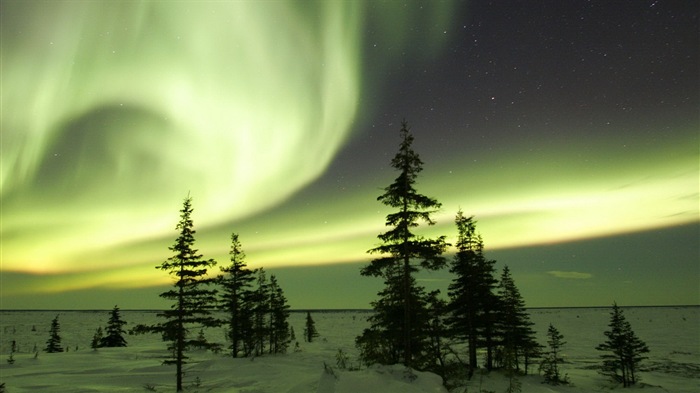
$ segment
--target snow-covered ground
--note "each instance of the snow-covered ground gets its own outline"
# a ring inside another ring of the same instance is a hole
[[[157,335],[126,336],[129,346],[125,348],[104,348],[94,351],[88,346],[97,327],[106,325],[110,311],[0,311],[0,383],[5,383],[6,392],[170,392],[174,390],[174,366],[161,366],[161,359],[167,355],[164,344]],[[350,369],[359,367],[354,339],[366,325],[367,312],[317,312],[311,312],[321,337],[315,343],[306,343],[301,340],[306,313],[292,313],[290,319],[299,343],[299,350],[294,351],[294,343],[287,354],[246,359],[233,359],[222,354],[199,351],[192,352],[185,379],[188,392],[309,392],[330,393],[371,392],[393,393],[418,392],[446,392],[438,376],[427,373],[415,373],[415,378],[407,378],[405,369],[395,366],[362,367],[357,371],[341,370],[335,362],[339,349],[348,355]],[[624,308],[625,315],[636,333],[650,348],[649,359],[643,362],[640,387],[646,393],[669,392],[700,392],[700,307],[661,307],[657,308]],[[614,388],[606,378],[598,374],[599,354],[594,348],[606,338],[602,335],[609,321],[609,308],[587,308],[583,309],[549,309],[529,310],[543,345],[548,324],[552,323],[565,337],[563,372],[569,375],[573,386],[552,386],[541,384],[542,378],[536,374],[520,378],[523,392],[607,392]],[[466,385],[452,390],[456,392],[505,391],[507,381],[501,373],[478,374]],[[68,352],[52,354],[43,352],[51,320],[58,313],[63,343]],[[123,311],[121,318],[128,322],[127,329],[139,323],[158,322],[155,312]],[[224,342],[223,329],[206,333],[211,341]],[[14,364],[7,363],[13,339],[18,347]]]

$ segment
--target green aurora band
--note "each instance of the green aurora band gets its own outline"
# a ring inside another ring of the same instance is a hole
[[[107,255],[131,242],[164,236],[172,230],[173,209],[190,191],[195,198],[199,230],[261,212],[281,202],[319,176],[346,141],[357,114],[362,84],[360,43],[369,5],[359,1],[277,2],[197,2],[187,3],[92,1],[2,1],[2,148],[1,183],[3,203],[3,270],[50,272],[94,269],[85,254]],[[432,18],[394,10],[387,4],[372,6],[373,16],[384,19],[386,45],[407,46],[411,23],[442,24],[449,20],[450,2],[434,9]],[[102,256],[99,269],[134,263]]]

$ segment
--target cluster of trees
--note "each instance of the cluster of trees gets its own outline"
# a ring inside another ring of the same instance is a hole
[[[103,331],[102,327],[98,327],[94,335],[90,346],[94,349],[102,347],[126,347],[127,343],[123,335],[126,333],[123,328],[127,323],[121,319],[120,311],[117,305],[115,305],[111,312],[105,331]]]
[[[126,347],[127,343],[124,337],[125,332],[123,328],[127,323],[121,319],[119,307],[115,305],[111,312],[106,328],[98,327],[91,341],[91,348],[96,349],[102,347]],[[45,352],[50,353],[64,352],[62,345],[62,339],[60,333],[60,329],[59,314],[52,320],[49,331],[49,337],[46,343]]]
[[[401,145],[391,164],[400,174],[377,200],[398,211],[386,215],[386,225],[392,228],[379,235],[380,245],[367,252],[380,255],[361,270],[363,275],[384,278],[385,288],[378,294],[380,298],[372,303],[375,313],[369,318],[370,326],[355,340],[364,363],[402,363],[407,367],[437,371],[444,376],[447,355],[451,350],[449,342],[454,339],[462,339],[467,343],[469,356],[467,363],[470,376],[477,365],[477,349],[486,349],[486,368],[526,369],[539,350],[523,301],[508,268],[504,268],[499,281],[495,277],[494,261],[484,258],[482,238],[476,233],[474,219],[458,212],[455,221],[458,234],[456,255],[450,264],[442,255],[448,247],[444,236],[431,239],[418,235],[412,231],[422,222],[433,225],[432,215],[442,206],[437,200],[418,193],[414,187],[418,174],[422,169],[422,161],[412,148],[413,137],[404,121],[401,130]],[[449,265],[455,277],[449,288],[449,298],[447,302],[440,299],[437,292],[426,293],[425,289],[417,284],[415,275],[420,269],[433,270],[443,269]]]
[[[173,303],[170,309],[158,314],[164,321],[154,325],[138,325],[132,331],[136,333],[159,333],[167,343],[171,356],[162,363],[176,365],[176,391],[183,391],[183,366],[188,362],[186,352],[191,348],[208,349],[218,352],[223,345],[206,340],[204,329],[226,325],[231,356],[257,356],[267,353],[285,353],[291,339],[288,321],[289,307],[283,291],[273,274],[268,278],[264,269],[249,270],[244,260],[245,256],[237,234],[233,234],[230,254],[231,264],[221,268],[223,275],[211,276],[208,270],[216,265],[216,260],[204,258],[195,247],[195,232],[192,219],[192,199],[188,196],[184,201],[176,228],[180,232],[174,244],[169,248],[174,254],[157,267],[175,277],[173,288],[159,295]],[[228,318],[222,320],[214,314],[218,311],[224,311]],[[194,330],[201,332],[196,337],[190,333]]]
[[[367,252],[379,255],[360,271],[362,275],[382,278],[385,285],[372,305],[375,312],[367,319],[370,325],[355,340],[364,364],[403,364],[408,368],[433,371],[445,378],[456,370],[470,378],[479,366],[478,351],[485,353],[483,367],[488,370],[499,368],[506,370],[510,380],[508,391],[519,391],[518,373],[527,373],[535,359],[541,359],[539,369],[548,384],[568,384],[568,377],[561,374],[563,336],[550,324],[547,334],[547,350],[537,342],[523,299],[507,265],[502,269],[497,279],[495,261],[485,258],[483,240],[476,230],[476,221],[459,210],[455,218],[457,237],[456,252],[450,261],[442,255],[449,246],[445,236],[427,238],[413,232],[422,223],[433,225],[432,215],[441,207],[439,201],[416,192],[415,183],[423,164],[412,147],[413,139],[407,124],[402,122],[400,150],[390,163],[400,174],[377,199],[382,203],[397,210],[386,216],[386,224],[390,229],[378,235],[382,243]],[[175,277],[173,288],[159,295],[173,303],[170,309],[158,314],[164,321],[154,325],[139,325],[131,331],[138,333],[160,333],[172,355],[163,364],[176,364],[176,389],[182,391],[183,366],[189,348],[222,349],[222,344],[209,342],[204,333],[205,328],[225,326],[231,356],[235,358],[286,352],[294,334],[288,323],[289,307],[283,291],[274,275],[268,276],[264,269],[248,269],[241,243],[236,233],[231,234],[230,264],[220,268],[222,274],[213,277],[208,270],[217,264],[213,259],[205,259],[194,247],[195,239],[192,218],[192,199],[188,196],[184,201],[177,227],[180,235],[169,249],[175,254],[156,267]],[[628,387],[636,383],[638,366],[649,349],[634,333],[618,306],[614,304],[606,341],[596,348],[604,352],[601,372]],[[101,328],[94,334],[92,348],[126,346],[122,321],[116,305],[111,313],[105,337]],[[447,268],[454,275],[445,301],[438,291],[428,292],[418,284],[415,275],[421,270],[437,270]],[[61,352],[58,315],[52,322],[46,352]],[[318,335],[312,316],[307,312],[304,340],[311,343]],[[463,360],[455,347],[455,343],[466,346],[467,358]],[[216,318],[216,311],[223,311],[226,319]],[[190,333],[194,328],[200,332],[195,338]]]
[[[514,376],[518,373],[527,373],[534,360],[542,358],[539,369],[544,373],[545,382],[555,384],[567,383],[568,379],[560,373],[562,337],[554,327],[550,326],[547,352],[538,342],[522,298],[508,267],[503,268],[498,279],[493,260],[485,258],[483,240],[476,230],[476,220],[458,211],[455,220],[457,232],[456,253],[450,262],[442,255],[448,247],[444,236],[429,239],[413,232],[421,224],[434,225],[432,216],[442,205],[435,199],[421,194],[415,190],[416,179],[424,164],[412,147],[413,139],[407,124],[402,122],[400,148],[390,164],[400,173],[377,200],[396,210],[385,217],[388,231],[378,234],[381,244],[367,252],[380,255],[361,270],[362,275],[382,278],[385,285],[372,305],[375,313],[367,319],[370,324],[355,341],[364,364],[403,364],[410,368],[434,371],[446,378],[451,363],[464,370],[470,379],[478,365],[477,351],[485,352],[484,367],[488,370],[503,368],[511,378],[510,391],[520,390]],[[604,371],[627,385],[634,383],[636,365],[643,358],[639,355],[649,349],[632,334],[628,324],[615,322],[616,327],[606,334],[610,340],[597,348],[613,352],[604,357]],[[416,282],[415,274],[421,270],[437,270],[447,268],[455,275],[448,289],[448,301],[440,299],[438,291],[428,293]],[[467,360],[462,360],[452,343],[466,344]]]
[[[245,256],[238,235],[234,233],[231,237],[230,265],[220,268],[224,275],[219,276],[217,280],[221,287],[219,308],[226,312],[227,318],[224,322],[227,327],[227,336],[230,342],[229,349],[232,357],[247,356],[259,356],[265,353],[273,354],[286,352],[291,340],[291,331],[288,323],[289,307],[283,291],[274,275],[270,275],[269,280],[263,268],[252,270],[248,269],[244,260]]]

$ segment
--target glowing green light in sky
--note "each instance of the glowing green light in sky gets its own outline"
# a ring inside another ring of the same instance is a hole
[[[55,271],[85,268],[78,255],[103,252],[125,242],[164,235],[172,229],[172,210],[190,190],[196,201],[199,229],[253,214],[277,204],[321,174],[347,138],[356,114],[362,82],[360,49],[365,3],[357,1],[281,2],[238,1],[222,2],[189,2],[46,1],[2,2],[2,164],[0,169],[3,204],[4,269]],[[392,10],[379,8],[398,40],[408,15],[391,16]],[[441,10],[436,16],[444,18],[450,14]]]
[[[251,267],[320,264],[366,260],[389,212],[375,199],[397,174],[387,169],[390,158],[372,175],[353,173],[352,188],[342,192],[322,190],[302,202],[288,198],[321,175],[348,138],[361,103],[367,107],[368,80],[381,80],[403,50],[411,60],[439,54],[454,6],[444,1],[429,9],[400,7],[394,2],[330,1],[311,2],[241,1],[204,2],[2,1],[0,40],[2,80],[0,183],[2,202],[2,271],[33,273],[30,284],[4,288],[5,294],[72,290],[91,287],[139,287],[168,282],[169,278],[153,268],[168,256],[167,248],[176,235],[177,212],[188,191],[193,197],[197,247],[207,257],[226,262],[231,231],[239,232]],[[494,152],[443,152],[437,157],[423,154],[422,145],[430,136],[430,129],[416,129],[416,149],[425,163],[417,189],[444,204],[434,227],[419,229],[429,236],[454,235],[454,215],[459,208],[476,216],[488,250],[606,236],[697,222],[699,175],[696,122],[672,139],[627,151],[606,135],[595,141],[586,130],[566,130],[567,141],[543,144],[536,154],[522,149],[523,139]],[[371,20],[378,49],[372,45],[374,63],[367,63],[364,32]],[[387,158],[394,152],[398,144],[386,146]],[[454,135],[468,137],[470,130],[459,130]],[[458,118],[468,116],[458,111],[447,116]]]

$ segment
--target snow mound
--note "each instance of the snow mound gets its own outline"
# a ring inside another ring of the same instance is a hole
[[[439,376],[432,373],[412,370],[400,365],[375,365],[361,371],[339,371],[326,367],[319,381],[317,393],[354,393],[358,392],[373,393],[448,393],[442,384],[442,380]]]

